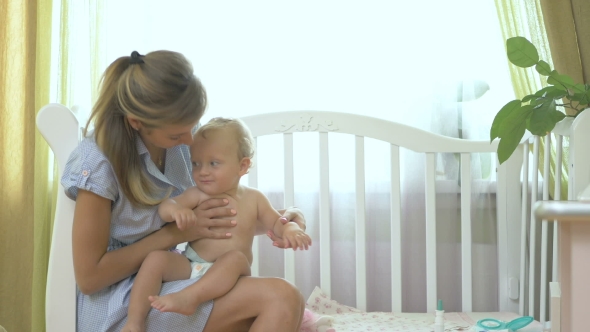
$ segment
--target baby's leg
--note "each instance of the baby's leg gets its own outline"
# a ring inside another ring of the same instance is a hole
[[[131,290],[127,321],[125,326],[123,327],[122,332],[137,332],[145,330],[145,320],[151,307],[148,297],[153,294],[157,294],[160,292],[162,281],[170,281],[188,279],[191,272],[190,263],[187,258],[180,254],[166,251],[152,251],[144,260],[138,272]]]
[[[249,276],[251,272],[250,269],[250,264],[247,258],[241,251],[230,251],[219,257],[204,275],[196,282],[179,292],[166,295],[160,297],[156,296],[149,298],[152,302],[152,307],[164,312],[175,312],[186,315],[191,315],[201,303],[214,299],[224,295],[232,289],[240,276]]]

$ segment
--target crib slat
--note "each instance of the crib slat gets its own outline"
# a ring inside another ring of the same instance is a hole
[[[520,254],[520,277],[519,300],[519,314],[522,316],[526,315],[525,310],[525,294],[526,286],[525,288],[526,274],[526,265],[527,253],[526,249],[527,237],[527,223],[526,223],[528,212],[528,185],[529,153],[530,151],[528,141],[523,147],[523,156],[522,179],[522,193],[521,200],[522,198],[521,229]]]
[[[540,249],[541,253],[541,259],[540,291],[540,321],[543,325],[546,320],[546,302],[547,298],[546,294],[547,286],[547,256],[548,234],[548,225],[547,220],[542,220],[541,231],[541,245]],[[543,186],[542,194],[543,200],[549,200],[550,169],[550,160],[552,147],[551,146],[551,134],[547,134],[545,138],[543,178]]]
[[[556,164],[555,186],[554,199],[557,200],[561,200],[561,181],[563,162],[563,135],[557,135],[556,140],[556,147],[557,151],[556,156],[557,159]],[[559,282],[559,275],[558,271],[559,263],[558,257],[559,257],[558,245],[559,233],[559,221],[554,220],[553,225],[553,241],[552,256],[552,282]]]
[[[536,220],[532,216],[530,219],[530,235],[529,239],[530,243],[529,258],[529,306],[528,310],[530,315],[534,315],[535,299],[535,289],[536,247]],[[540,144],[538,135],[533,137],[533,166],[532,179],[531,202],[531,208],[530,215],[534,216],[533,206],[537,200],[539,156],[539,146]]]
[[[356,246],[355,250],[356,256],[356,308],[365,311],[367,307],[366,296],[367,289],[366,286],[366,230],[365,197],[365,172],[364,137],[360,136],[355,136],[355,170],[356,212],[355,242]]]
[[[260,267],[259,262],[260,259],[259,254],[259,236],[255,236],[253,240],[252,249],[253,259],[251,267],[251,276],[259,276],[259,271]],[[254,188],[258,188],[258,169],[255,165],[258,165],[257,160],[257,154],[254,154],[253,159],[252,157],[252,162],[255,166],[251,168],[248,173],[248,186]],[[258,149],[258,141],[257,137],[254,137],[254,147],[256,152]]]
[[[515,155],[514,153],[508,160],[500,165],[499,161],[496,157],[497,185],[496,199],[497,203],[497,228],[498,282],[498,311],[505,311],[514,312],[518,311],[518,303],[514,300],[518,300],[518,287],[514,284],[515,278],[519,273],[520,267],[518,257],[515,253],[520,249],[519,241],[520,241],[520,212],[522,212],[521,201],[521,192],[520,183],[523,160],[522,159],[522,146],[518,145]],[[513,290],[513,286],[517,288]]]
[[[555,177],[554,200],[561,200],[561,181],[563,161],[563,136],[559,134],[556,134],[556,166]],[[550,285],[559,282],[559,241],[559,221],[554,220],[552,225],[553,229],[552,259],[552,269]],[[559,317],[555,317],[555,308],[551,308],[549,314],[550,315],[548,319],[559,327]],[[549,295],[553,298],[553,293]]]
[[[319,203],[320,255],[320,287],[330,298],[331,294],[331,254],[330,256],[331,246],[330,238],[331,231],[330,208],[329,176],[328,137],[328,133],[319,133],[319,147],[320,185]]]
[[[461,156],[461,237],[462,281],[462,312],[472,312],[472,232],[471,209],[471,187],[472,183],[471,172],[471,153],[462,153]]]
[[[437,302],[437,272],[436,249],[437,245],[436,238],[436,212],[435,189],[435,174],[436,170],[435,163],[435,153],[426,153],[425,195],[426,213],[426,262],[427,312],[433,312],[436,310]]]
[[[294,172],[293,139],[293,133],[283,133],[284,151],[284,207],[290,207],[294,206]],[[295,271],[294,250],[284,250],[284,265],[285,279],[294,284],[295,284]]]
[[[392,312],[402,312],[402,303],[401,250],[401,193],[400,151],[399,146],[391,145],[390,151],[391,175],[391,186],[390,195],[391,217],[391,282]]]

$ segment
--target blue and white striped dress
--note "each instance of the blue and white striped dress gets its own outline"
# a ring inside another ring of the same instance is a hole
[[[135,242],[161,228],[164,223],[157,214],[157,207],[140,208],[134,207],[121,191],[110,163],[98,147],[93,137],[84,139],[69,157],[61,181],[69,198],[76,200],[78,188],[89,191],[112,201],[111,235],[108,250],[113,250]],[[77,291],[77,332],[119,332],[126,322],[130,293],[135,274],[92,295],[85,295]],[[143,141],[136,134],[136,142],[143,166],[155,184],[164,189],[173,186],[172,196],[176,196],[193,184],[190,171],[191,167],[188,145],[180,145],[167,150],[164,175],[160,172],[152,161]],[[150,310],[146,323],[148,332],[175,331],[202,331],[213,307],[213,301],[201,305],[193,316],[185,316],[175,313],[162,313],[154,309]],[[179,291],[199,279],[191,279],[164,283],[161,291],[162,295]]]

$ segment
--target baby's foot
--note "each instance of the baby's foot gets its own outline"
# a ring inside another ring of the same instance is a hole
[[[176,292],[178,293],[173,293],[162,296],[149,296],[149,300],[151,301],[151,306],[156,309],[162,312],[174,312],[188,316],[193,314],[196,310],[199,304],[199,303],[195,298],[194,294],[187,294],[187,292]]]

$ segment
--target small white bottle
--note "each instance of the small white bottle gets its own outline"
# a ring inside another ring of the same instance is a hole
[[[443,307],[442,300],[439,299],[438,302],[437,309],[435,312],[434,332],[444,332],[444,311]]]

